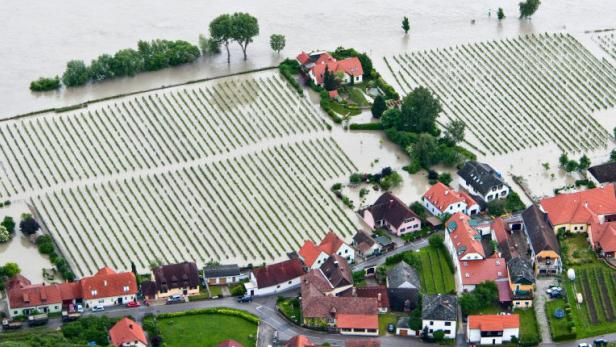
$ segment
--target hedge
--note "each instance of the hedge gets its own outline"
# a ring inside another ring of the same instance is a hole
[[[281,73],[285,78],[298,93],[299,95],[303,95],[303,89],[297,81],[295,75],[299,73],[299,63],[294,60],[286,59],[279,65],[279,69]]]
[[[355,123],[350,125],[350,129],[353,130],[383,130],[383,125],[379,122],[374,122],[370,123]]]
[[[219,308],[214,308],[196,309],[184,311],[168,313],[162,313],[156,316],[160,319],[174,318],[186,316],[208,314],[218,314],[238,317],[258,325],[261,319],[257,316],[245,311],[224,307]]]

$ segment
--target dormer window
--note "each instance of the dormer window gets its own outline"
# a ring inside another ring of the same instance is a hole
[[[128,292],[129,290],[129,286],[124,286],[123,289],[124,292]]]
[[[97,294],[97,290],[92,290],[91,293],[92,296],[96,296]]]

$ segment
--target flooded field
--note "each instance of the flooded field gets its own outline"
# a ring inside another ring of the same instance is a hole
[[[131,1],[113,0],[101,2],[72,0],[53,2],[7,0],[0,9],[0,30],[3,38],[0,42],[0,60],[4,64],[0,74],[0,118],[51,107],[74,104],[83,101],[195,79],[251,69],[275,64],[286,56],[294,57],[299,50],[334,49],[338,46],[352,46],[371,55],[380,70],[384,70],[380,57],[409,50],[431,48],[518,35],[522,33],[565,31],[573,33],[615,26],[616,20],[616,2],[609,0],[578,1],[574,0],[543,0],[540,8],[531,21],[517,19],[517,1],[493,0],[466,1],[432,0],[403,1],[397,0],[378,1],[360,0],[350,3],[341,0],[329,1],[325,7],[309,2],[292,2],[281,0],[261,0],[248,2],[240,0],[183,1],[175,4],[159,0],[149,1],[143,0]],[[220,13],[247,10],[259,19],[261,34],[249,48],[249,61],[241,61],[241,51],[237,45],[232,46],[232,64],[228,67],[223,56],[205,58],[191,65],[58,92],[34,94],[28,90],[29,82],[41,76],[51,76],[62,73],[69,59],[82,59],[88,61],[102,53],[111,53],[123,48],[134,47],[139,39],[182,39],[197,43],[198,33],[206,33],[209,21]],[[279,57],[269,49],[269,36],[273,33],[281,33],[287,36],[287,47]],[[402,35],[399,22],[404,14],[411,19],[411,30],[408,36]],[[507,17],[501,24],[496,21],[495,10],[503,6]]]

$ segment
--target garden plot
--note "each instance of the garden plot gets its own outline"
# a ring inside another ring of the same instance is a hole
[[[592,115],[595,111],[612,107],[616,102],[616,69],[606,61],[597,59],[569,34],[541,34],[458,46],[449,48],[420,51],[394,56],[385,60],[401,89],[406,93],[419,85],[428,87],[440,97],[443,103],[443,123],[456,119],[463,120],[467,125],[472,138],[486,154],[497,155],[554,144],[562,151],[574,153],[606,148],[610,140],[610,134],[596,120]]]
[[[257,265],[284,259],[287,252],[297,249],[305,239],[319,240],[330,228],[348,240],[356,230],[357,219],[351,210],[346,210],[329,190],[332,183],[348,176],[358,169],[327,131],[313,105],[290,89],[276,74],[258,74],[251,77],[227,79],[116,99],[62,114],[48,114],[0,123],[0,160],[5,171],[0,186],[0,199],[26,200],[37,213],[78,276],[89,275],[102,266],[111,266],[120,270],[130,270],[132,262],[140,271],[147,272],[151,261],[158,260],[168,263],[192,260],[201,266],[210,261]]]

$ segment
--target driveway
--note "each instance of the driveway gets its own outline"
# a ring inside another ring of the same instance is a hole
[[[556,282],[556,278],[545,277],[536,279],[536,284],[535,299],[533,304],[542,338],[542,344],[551,344],[552,342],[551,336],[549,330],[549,326],[545,309],[545,304],[549,299],[546,291],[550,286]]]

